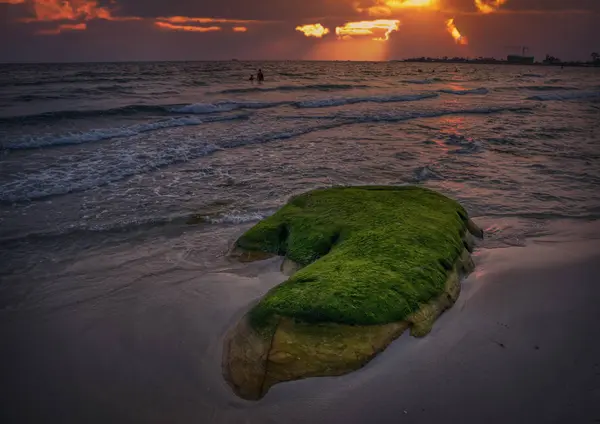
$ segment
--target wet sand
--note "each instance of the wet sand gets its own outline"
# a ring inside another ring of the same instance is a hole
[[[39,293],[31,292],[22,302],[9,304],[0,311],[0,372],[2,376],[0,422],[115,423],[322,423],[429,423],[434,422],[487,423],[592,423],[600,421],[600,344],[597,325],[600,320],[600,235],[598,223],[554,229],[549,235],[529,240],[525,247],[482,249],[476,252],[477,271],[463,283],[463,291],[456,305],[438,320],[432,333],[421,340],[404,335],[365,368],[344,377],[311,379],[277,385],[261,402],[246,402],[235,397],[223,381],[220,366],[222,341],[226,332],[258,297],[285,278],[278,271],[278,259],[250,265],[229,264],[221,257],[218,269],[200,273],[190,262],[169,267],[160,262],[169,252],[137,244],[134,254],[127,246],[108,252],[104,249],[50,275],[39,276],[35,286],[46,287]]]

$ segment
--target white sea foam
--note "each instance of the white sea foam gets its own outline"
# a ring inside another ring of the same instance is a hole
[[[311,100],[297,102],[295,105],[300,108],[320,108],[349,105],[370,102],[375,103],[386,103],[401,102],[414,101],[438,97],[438,94],[434,93],[423,93],[421,94],[409,94],[397,95],[377,96],[334,98]]]
[[[243,130],[237,130],[220,138],[211,139],[211,143],[193,136],[183,136],[167,132],[143,137],[136,136],[129,142],[118,142],[105,146],[93,153],[79,152],[77,156],[63,162],[58,162],[51,166],[21,174],[19,178],[0,184],[0,202],[8,203],[34,200],[86,190],[112,183],[137,175],[149,173],[173,164],[185,162],[211,154],[218,150],[285,140],[325,130],[363,123],[386,122],[400,122],[414,119],[465,114],[484,114],[528,110],[532,108],[514,107],[494,107],[496,108],[447,109],[425,112],[379,112],[373,115],[340,113],[332,114],[329,118],[321,115],[319,124],[294,127],[272,131],[262,130],[253,134]],[[239,219],[232,216],[230,220]]]
[[[440,175],[427,166],[417,168],[413,172],[413,182],[423,182],[429,180],[438,180],[443,178]]]
[[[200,103],[183,106],[174,107],[169,109],[169,112],[181,114],[209,114],[227,112],[242,109],[262,109],[276,107],[289,104],[292,102],[271,102],[233,101],[222,101],[214,103]]]
[[[164,144],[155,146],[153,152],[149,149],[143,153],[123,147],[117,147],[100,151],[95,154],[68,161],[57,163],[53,166],[22,175],[17,179],[0,185],[0,202],[8,203],[35,200],[82,191],[106,185],[136,175],[155,171],[160,168],[175,163],[185,162],[191,159],[207,155],[221,149],[213,144],[189,143],[178,145],[166,140]]]
[[[272,210],[267,211],[247,212],[243,213],[238,211],[234,211],[228,212],[220,216],[207,219],[208,222],[214,224],[239,224],[259,221],[273,214]]]
[[[233,120],[246,118],[248,115],[228,115],[230,116],[213,117],[200,119],[196,117],[189,117],[173,118],[152,122],[123,127],[111,128],[93,129],[89,131],[57,135],[31,136],[24,136],[8,142],[3,145],[5,149],[18,150],[49,147],[55,146],[81,144],[85,143],[94,142],[117,138],[130,137],[143,133],[164,129],[186,126],[193,126],[211,122]]]
[[[242,109],[262,109],[271,108],[288,105],[292,105],[301,108],[321,108],[356,104],[369,102],[382,103],[413,101],[437,97],[437,93],[424,93],[420,94],[408,94],[358,97],[344,97],[324,98],[297,102],[291,101],[265,102],[241,101],[221,101],[214,103],[201,103],[170,108],[168,112],[183,114],[209,114],[232,111]]]

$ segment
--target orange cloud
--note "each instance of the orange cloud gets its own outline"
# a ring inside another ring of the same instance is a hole
[[[319,23],[315,24],[310,24],[296,27],[295,30],[303,33],[307,37],[312,37],[321,38],[325,35],[329,34],[330,30]]]
[[[41,30],[37,32],[37,34],[46,35],[56,35],[61,33],[65,31],[82,31],[87,29],[87,25],[84,23],[80,23],[78,24],[60,24],[57,28],[46,30]]]
[[[498,10],[504,4],[509,0],[474,0],[476,6],[479,12],[486,14],[492,13]]]
[[[154,25],[162,30],[175,31],[199,32],[203,33],[208,32],[222,31],[222,28],[218,26],[203,27],[186,25],[176,25],[166,22],[155,22]]]
[[[371,16],[390,16],[395,11],[402,9],[416,9],[439,10],[440,7],[439,2],[441,0],[376,0],[374,5],[367,7],[362,7],[358,3],[355,8],[360,13],[366,12]]]
[[[243,33],[248,31],[248,29],[247,27],[239,26],[235,26],[237,27],[233,27],[232,29],[234,32]]]
[[[457,44],[464,45],[468,45],[468,39],[460,33],[454,22],[454,21],[453,17],[452,19],[448,19],[446,22],[446,26],[448,31],[451,35]]]
[[[141,18],[132,16],[124,17],[114,16],[112,10],[104,6],[100,6],[97,0],[0,0],[0,3],[17,4],[24,4],[28,6],[33,17],[21,19],[20,21],[26,23],[61,21],[88,21],[94,19],[99,19],[115,21],[122,21],[141,20]]]
[[[26,3],[30,6],[35,17],[31,18],[27,18],[22,21],[27,22],[52,21],[69,20],[81,20],[102,19],[109,20],[113,19],[112,13],[108,8],[100,6],[96,0],[28,0]]]
[[[373,38],[373,40],[380,41],[388,41],[391,33],[398,30],[400,25],[400,20],[392,20],[378,19],[380,20],[353,22],[349,22],[340,27],[336,27],[336,33],[339,39],[350,39],[356,36],[364,36],[375,35],[375,32],[383,32],[382,36]]]

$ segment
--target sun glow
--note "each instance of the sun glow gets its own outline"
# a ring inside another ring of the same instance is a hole
[[[406,9],[423,9],[435,11],[435,10],[439,10],[439,0],[376,0],[374,5],[366,7],[361,7],[359,3],[355,8],[358,12],[362,13],[366,12],[371,16],[390,16],[395,11]]]
[[[329,34],[330,30],[324,27],[319,23],[315,24],[311,24],[295,27],[296,31],[302,32],[306,37],[312,37],[321,38],[325,35]]]
[[[501,6],[505,4],[509,0],[474,0],[476,8],[482,13],[487,14],[495,12],[500,9]]]
[[[454,22],[454,19],[448,19],[446,22],[446,26],[448,31],[451,35],[457,44],[464,45],[468,45],[468,39],[460,33]]]
[[[380,41],[385,41],[389,40],[390,34],[399,29],[400,24],[400,20],[390,20],[381,19],[370,21],[348,22],[342,26],[336,28],[336,34],[339,39],[343,39],[345,40],[350,39],[356,36],[367,36],[376,35],[376,33],[381,33],[381,36],[373,38],[373,40]]]

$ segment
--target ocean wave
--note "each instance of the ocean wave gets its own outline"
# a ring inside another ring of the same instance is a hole
[[[439,78],[430,78],[432,79],[412,80],[404,80],[403,82],[407,84],[412,84],[423,85],[432,84],[436,82],[441,81]]]
[[[206,217],[205,221],[214,224],[239,224],[259,221],[273,214],[274,213],[273,209],[268,211],[242,212],[236,211],[228,212],[222,215],[215,217]]]
[[[185,224],[190,217],[188,216],[169,216],[167,217],[139,217],[125,218],[111,222],[89,224],[85,222],[78,222],[60,227],[55,227],[36,232],[16,233],[0,236],[0,243],[7,245],[11,243],[16,243],[24,241],[32,241],[54,239],[60,237],[70,237],[76,235],[88,234],[115,233],[128,233],[126,232],[164,226],[170,224]]]
[[[100,165],[97,157],[85,157],[81,161],[59,164],[55,167],[42,169],[25,175],[4,184],[0,184],[0,203],[9,204],[40,200],[99,187],[137,175],[155,171],[161,168],[206,156],[220,150],[249,145],[281,141],[318,131],[339,127],[348,124],[340,121],[279,131],[261,133],[254,136],[242,133],[235,137],[221,141],[217,144],[204,142],[195,138],[179,139],[177,143],[172,143],[166,138],[158,143],[154,142],[142,149],[144,153],[140,154],[140,147],[121,146],[117,148],[108,148],[102,153],[97,153],[103,158]]]
[[[450,151],[448,153],[457,154],[472,154],[482,152],[483,148],[482,144],[478,142],[466,137],[462,135],[450,135],[447,140],[443,143],[449,146],[457,147],[458,148]]]
[[[254,102],[221,101],[214,103],[200,103],[168,108],[167,110],[172,113],[183,114],[211,114],[215,113],[228,112],[241,109],[259,109],[272,108],[293,103],[288,101],[270,102]]]
[[[380,96],[374,96],[342,98],[335,98],[311,100],[296,102],[294,105],[299,108],[321,108],[339,106],[370,102],[377,103],[384,103],[401,102],[423,100],[438,97],[438,94],[434,93],[422,93],[424,94],[419,94]]]
[[[183,114],[209,114],[227,112],[242,109],[263,109],[289,105],[301,108],[323,108],[337,106],[349,105],[368,102],[379,103],[384,103],[414,101],[438,97],[437,93],[425,93],[421,94],[409,94],[378,96],[325,98],[320,99],[301,101],[283,101],[271,102],[249,101],[221,101],[214,103],[201,103],[183,106],[173,107],[168,109],[169,112]]]
[[[101,116],[132,115],[142,113],[151,113],[155,114],[160,113],[165,114],[169,111],[164,106],[158,105],[130,105],[121,107],[108,109],[76,110],[67,110],[48,112],[37,114],[0,117],[0,124],[4,123],[9,124],[14,123],[18,124],[52,120],[87,118]]]
[[[26,94],[24,95],[19,95],[9,99],[9,102],[31,102],[35,101],[54,100],[63,100],[68,98],[72,98],[72,96],[66,96],[63,94],[57,95],[59,94]]]
[[[565,86],[537,85],[530,85],[526,86],[515,86],[497,87],[493,90],[498,91],[518,91],[522,90],[537,91],[562,91],[575,90],[579,90],[577,87]]]
[[[485,88],[479,88],[475,89],[465,89],[461,90],[447,89],[443,89],[439,90],[439,92],[447,94],[460,95],[467,95],[471,94],[480,95],[484,95],[489,93],[489,90]]]
[[[539,78],[544,77],[544,75],[532,73],[527,73],[520,76],[525,77]]]
[[[483,107],[460,109],[444,109],[422,112],[407,112],[403,113],[391,112],[386,112],[375,115],[358,115],[350,116],[346,114],[338,114],[335,119],[341,119],[343,118],[353,120],[357,123],[395,122],[399,122],[416,119],[429,118],[457,115],[466,115],[491,114],[509,112],[528,112],[534,109],[533,107],[515,106],[499,106],[495,107]]]
[[[39,200],[70,193],[84,191],[122,180],[137,175],[156,171],[161,168],[207,156],[217,151],[250,145],[277,142],[321,131],[357,124],[383,122],[398,122],[450,115],[485,114],[530,111],[535,107],[490,107],[488,108],[450,109],[422,112],[411,112],[401,113],[393,111],[371,115],[357,112],[353,115],[335,114],[328,117],[321,117],[318,124],[269,132],[269,131],[253,135],[241,132],[237,136],[223,140],[211,140],[211,144],[193,137],[186,139],[179,138],[175,144],[167,138],[155,139],[143,145],[125,143],[119,147],[108,146],[102,151],[91,157],[86,156],[81,159],[63,163],[57,163],[55,167],[46,168],[19,175],[19,178],[0,185],[0,203],[9,204]]]
[[[213,144],[194,143],[193,145],[179,146],[175,145],[171,146],[162,145],[160,151],[146,152],[142,154],[121,149],[109,155],[105,154],[100,159],[96,156],[85,158],[80,161],[63,164],[59,163],[55,166],[20,176],[20,178],[0,185],[0,203],[9,204],[46,199],[71,193],[84,191],[103,186],[137,175],[155,171],[160,168],[178,163],[181,163],[219,151],[220,147]]]
[[[129,84],[138,81],[148,81],[148,79],[137,77],[133,77],[127,78],[123,77],[107,78],[79,78],[68,77],[64,78],[45,79],[26,81],[11,81],[0,83],[0,87],[27,87],[29,86],[34,87],[47,85],[68,84],[89,84],[93,87],[95,84],[102,83],[124,83]]]
[[[8,100],[15,102],[28,102],[50,100],[57,100],[80,99],[83,97],[100,96],[109,93],[116,93],[130,95],[137,95],[132,86],[128,85],[123,85],[115,84],[113,85],[106,85],[90,87],[78,87],[66,89],[62,89],[45,93],[42,92],[31,94],[18,95]]]
[[[22,150],[80,144],[102,141],[117,138],[130,137],[142,133],[175,127],[200,125],[206,123],[244,119],[248,118],[247,114],[234,115],[199,119],[195,117],[185,117],[168,119],[125,127],[113,128],[94,129],[89,131],[59,135],[50,135],[33,137],[31,136],[25,136],[18,139],[1,144],[2,148],[10,150]]]
[[[370,86],[366,85],[338,84],[314,84],[310,85],[289,85],[270,87],[254,87],[231,89],[227,89],[211,93],[212,94],[243,94],[250,93],[271,92],[280,91],[284,92],[301,91],[331,91],[346,90],[370,88]]]
[[[245,109],[251,110],[273,108],[283,106],[295,106],[299,108],[323,108],[327,107],[349,105],[368,102],[377,103],[385,103],[414,101],[432,98],[440,95],[436,93],[423,93],[419,94],[406,94],[354,97],[335,97],[301,101],[242,101],[224,100],[211,103],[199,103],[183,105],[131,105],[109,109],[75,110],[65,110],[28,115],[0,117],[0,124],[24,124],[66,119],[81,119],[105,116],[124,116],[140,114],[165,115],[182,114],[200,115],[207,114],[216,114]]]
[[[272,215],[276,210],[272,209],[255,211],[241,211],[237,209],[221,213],[223,214],[200,216],[196,213],[190,214],[180,214],[165,216],[125,217],[114,221],[89,223],[84,221],[47,229],[41,231],[6,234],[0,235],[0,243],[6,246],[13,243],[38,241],[66,237],[80,236],[85,234],[92,235],[97,235],[110,233],[125,234],[129,232],[144,231],[167,226],[172,226],[184,228],[190,225],[205,224],[215,225],[226,224],[231,224],[235,225],[259,221]]]
[[[428,166],[423,166],[425,167],[420,167],[416,168],[413,172],[413,176],[412,181],[415,182],[423,182],[429,180],[440,180],[444,178],[441,175],[434,171]]]
[[[595,98],[600,97],[600,91],[596,91],[592,92],[588,91],[579,91],[575,92],[569,92],[551,93],[532,96],[527,98],[526,100],[548,101],[573,100]]]

